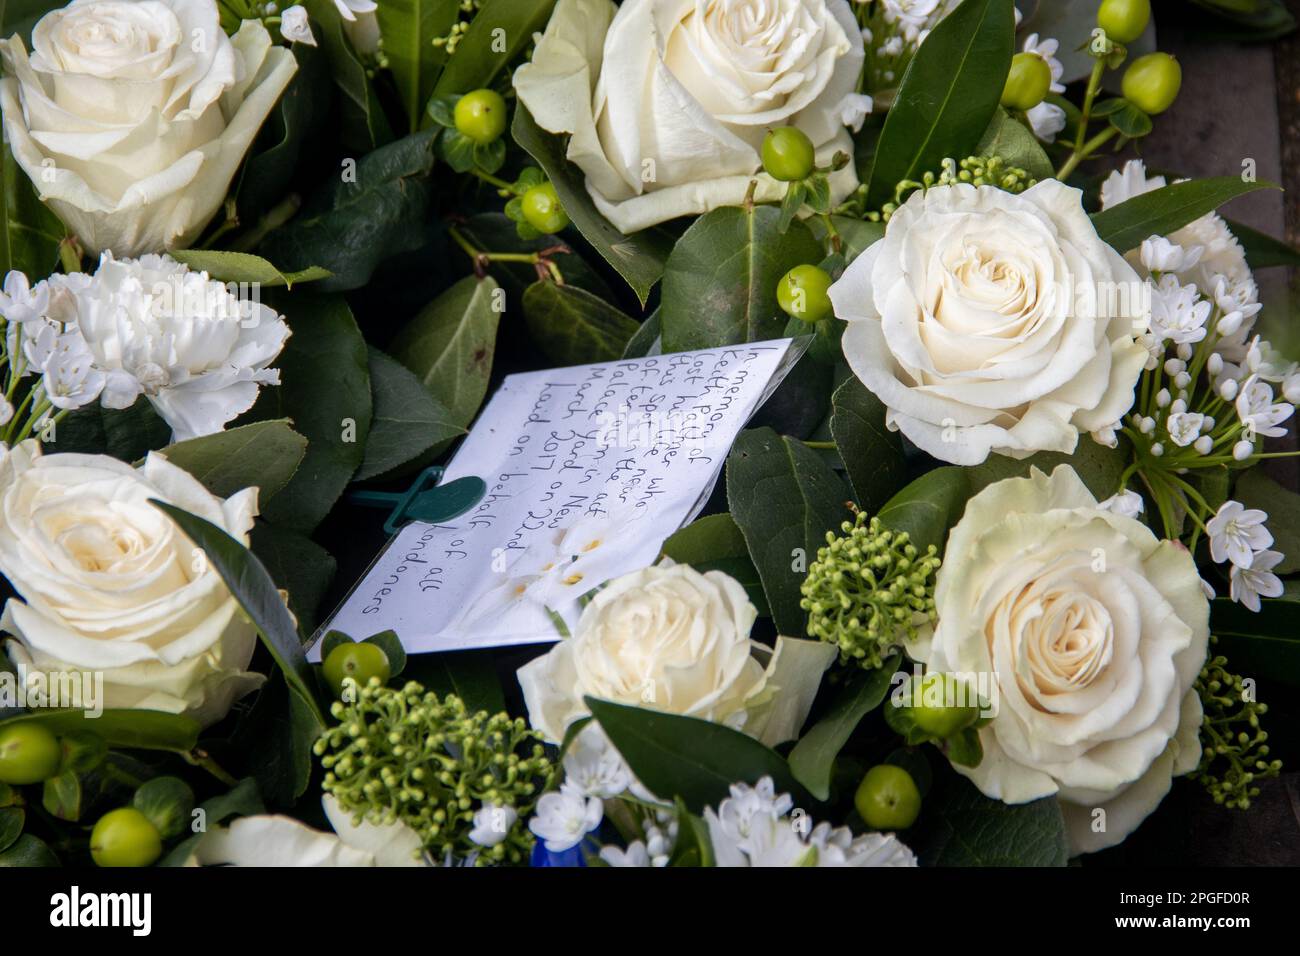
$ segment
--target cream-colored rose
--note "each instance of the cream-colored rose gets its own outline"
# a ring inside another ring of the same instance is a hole
[[[835,647],[819,642],[781,638],[771,650],[748,637],[757,614],[740,583],[720,571],[701,573],[685,565],[663,564],[617,578],[595,596],[584,610],[572,636],[559,642],[551,651],[521,668],[518,673],[532,726],[550,740],[559,742],[572,722],[588,714],[585,696],[728,724],[771,745],[794,738],[806,718],[824,671],[834,659]]]
[[[930,669],[985,681],[997,715],[979,731],[984,757],[976,768],[956,767],[988,796],[1014,804],[1054,795],[1060,798],[1073,851],[1089,852],[1119,843],[1151,813],[1169,789],[1172,777],[1194,770],[1200,756],[1201,704],[1193,685],[1207,654],[1209,609],[1192,556],[1177,542],[1161,541],[1140,521],[1101,508],[1071,467],[1062,465],[1049,477],[1034,468],[1030,477],[998,481],[971,499],[949,538],[936,589],[937,628],[929,645],[908,649]]]
[[[5,646],[14,662],[38,673],[103,673],[103,707],[147,709],[187,714],[207,726],[225,715],[234,700],[261,685],[263,676],[246,671],[256,645],[255,630],[204,555],[150,499],[165,501],[213,523],[246,545],[256,511],[257,488],[246,489],[222,501],[184,471],[152,453],[138,469],[106,456],[71,454],[41,455],[35,442],[27,440],[0,458],[0,570],[22,599],[9,599],[0,620],[0,630],[13,637]]]
[[[891,218],[884,237],[856,259],[829,291],[836,315],[848,323],[843,339],[845,357],[857,376],[887,406],[887,423],[932,456],[957,464],[978,465],[992,452],[1022,458],[1041,450],[1073,452],[1080,430],[1105,434],[1132,405],[1134,388],[1148,354],[1137,338],[1148,328],[1150,307],[1145,287],[1132,268],[1098,236],[1081,205],[1081,191],[1047,179],[1021,194],[965,184],[916,191]]]
[[[864,56],[859,28],[846,0],[626,0],[618,7],[610,0],[560,0],[530,62],[517,69],[513,82],[520,99],[544,130],[571,135],[567,156],[586,173],[588,190],[599,210],[625,234],[681,216],[741,203],[751,180],[758,179],[757,200],[780,200],[786,185],[759,173],[761,142],[770,128],[793,124],[808,135],[817,149],[818,165],[828,165],[836,152],[854,152],[845,124],[860,121],[854,95]],[[833,198],[838,202],[858,185],[851,163],[832,178]]]
[[[183,246],[195,239],[221,205],[234,174],[262,124],[297,68],[290,51],[276,45],[260,22],[246,21],[232,39],[221,30],[215,0],[75,0],[43,17],[33,29],[31,58],[18,35],[0,42],[7,76],[0,84],[0,107],[9,148],[40,194],[89,251],[131,256]]]

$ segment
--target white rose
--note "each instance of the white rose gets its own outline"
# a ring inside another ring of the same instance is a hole
[[[53,274],[47,282],[50,295],[49,315],[57,326],[80,334],[95,370],[107,376],[100,400],[107,408],[128,408],[144,394],[180,441],[221,431],[228,422],[253,406],[261,386],[279,384],[279,370],[268,367],[280,353],[291,332],[281,316],[265,305],[233,296],[225,285],[166,256],[147,255],[137,260],[116,260],[106,252],[94,276]]]
[[[1160,541],[1138,520],[1101,508],[1071,467],[1062,465],[1049,477],[1034,468],[1030,477],[998,481],[971,499],[949,538],[936,589],[937,626],[930,645],[914,649],[929,669],[993,681],[988,690],[997,715],[979,731],[984,757],[975,768],[956,767],[987,796],[1015,804],[1058,794],[1074,852],[1089,852],[1119,843],[1151,813],[1169,789],[1172,777],[1194,770],[1200,758],[1201,703],[1193,685],[1207,654],[1209,609],[1192,556],[1177,542]]]
[[[518,68],[513,82],[520,99],[543,129],[570,135],[567,156],[586,173],[588,190],[599,210],[625,234],[681,216],[742,203],[751,180],[758,178],[757,201],[781,199],[786,185],[759,173],[761,142],[770,128],[793,124],[808,135],[817,149],[818,165],[828,165],[836,152],[854,153],[843,119],[845,101],[855,92],[864,55],[857,23],[846,0],[627,0],[618,8],[609,0],[560,0],[530,62]],[[858,185],[852,163],[832,177],[832,196],[838,202]]]
[[[890,219],[885,236],[854,261],[829,291],[837,316],[849,323],[843,338],[844,353],[855,374],[887,405],[887,423],[934,457],[957,464],[978,465],[992,452],[1022,458],[1041,450],[1073,452],[1080,431],[1100,431],[1114,424],[1132,405],[1134,388],[1148,354],[1137,338],[1149,324],[1149,297],[1134,270],[1100,239],[1082,207],[1080,191],[1048,179],[1017,196],[996,188],[964,184],[916,191]]]
[[[185,245],[196,238],[223,201],[232,178],[258,130],[297,68],[289,50],[275,46],[261,22],[245,21],[232,40],[221,29],[214,0],[75,0],[68,6],[45,15],[33,29],[31,58],[18,35],[0,42],[8,75],[0,84],[0,100],[6,137],[15,157],[42,197],[89,250],[131,255]]]
[[[819,642],[780,638],[772,651],[748,637],[757,614],[740,583],[720,571],[702,574],[685,565],[664,564],[619,577],[599,592],[584,610],[572,636],[559,642],[551,651],[521,668],[518,674],[532,726],[550,740],[559,742],[570,724],[588,713],[585,696],[728,724],[771,745],[794,738],[806,718],[824,671],[834,659],[835,647]]]
[[[186,472],[151,453],[138,469],[106,456],[71,454],[40,455],[37,443],[28,440],[0,457],[0,570],[22,599],[9,599],[0,618],[0,629],[14,638],[6,646],[13,661],[37,673],[88,672],[103,675],[103,706],[185,713],[207,726],[224,716],[233,701],[261,685],[263,676],[246,671],[256,645],[256,633],[217,573],[169,517],[148,501],[163,500],[205,519],[246,544],[256,511],[257,488],[243,490],[225,500],[215,497]]]

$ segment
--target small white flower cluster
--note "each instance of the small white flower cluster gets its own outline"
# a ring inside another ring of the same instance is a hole
[[[1256,613],[1261,609],[1260,597],[1280,597],[1284,590],[1282,582],[1272,571],[1283,559],[1284,555],[1270,548],[1275,539],[1264,525],[1268,515],[1260,509],[1249,509],[1239,502],[1230,500],[1224,503],[1206,525],[1212,559],[1218,563],[1230,562],[1230,597]]]
[[[1168,236],[1151,236],[1128,258],[1146,275],[1151,301],[1151,324],[1146,343],[1150,351],[1138,398],[1125,429],[1136,445],[1140,460],[1161,462],[1156,482],[1167,484],[1188,501],[1208,536],[1213,560],[1230,563],[1231,597],[1257,612],[1261,598],[1281,595],[1282,584],[1272,570],[1284,556],[1269,549],[1274,537],[1264,528],[1265,513],[1228,500],[1211,516],[1211,508],[1183,476],[1200,467],[1243,467],[1258,461],[1262,438],[1282,436],[1300,398],[1300,366],[1283,358],[1253,330],[1260,307],[1257,288],[1241,245],[1221,217],[1211,212]],[[1143,163],[1134,159],[1108,177],[1101,187],[1103,209],[1167,184],[1163,177],[1147,177]]]
[[[911,57],[936,25],[958,5],[958,0],[880,0],[870,3],[865,0],[857,0],[863,39],[868,53],[868,89],[873,91],[897,86]]]
[[[599,826],[604,817],[603,800],[617,798],[630,791],[648,804],[658,800],[638,783],[627,765],[598,724],[593,721],[586,725],[571,742],[563,760],[565,779],[559,791],[546,794],[539,799],[534,816],[529,823],[530,830],[545,843],[547,850],[553,853],[562,853],[575,847]]]
[[[825,822],[814,825],[802,812],[794,809],[792,798],[787,794],[776,794],[773,779],[764,776],[755,786],[735,784],[730,787],[730,796],[722,801],[716,810],[707,807],[704,813],[717,867],[861,867],[916,866],[915,855],[892,834],[868,833],[855,837],[847,827],[833,828]]]
[[[68,412],[99,400],[106,409],[126,409],[144,394],[171,428],[177,441],[221,431],[228,422],[252,406],[262,384],[279,384],[279,370],[267,367],[279,355],[290,333],[283,319],[269,307],[235,296],[226,285],[167,256],[147,255],[137,259],[116,259],[106,251],[95,274],[55,274],[32,287],[22,272],[9,272],[0,295],[0,314],[3,318],[6,388],[0,424],[11,423],[3,436],[12,445]],[[24,392],[19,422],[10,401],[20,390],[21,378],[38,377]]]

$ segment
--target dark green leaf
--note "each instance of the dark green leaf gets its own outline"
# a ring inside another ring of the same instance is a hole
[[[149,818],[164,840],[169,840],[182,833],[189,824],[195,804],[194,793],[188,784],[178,778],[170,776],[160,776],[147,781],[136,790],[131,805]]]
[[[5,720],[37,722],[58,736],[87,733],[96,735],[111,747],[118,748],[159,750],[185,753],[196,747],[199,729],[197,722],[186,716],[146,710],[131,710],[109,709],[92,718],[79,710],[40,710]]]
[[[524,314],[529,331],[540,350],[556,364],[563,366],[609,361],[620,358],[628,343],[641,327],[638,323],[596,295],[575,287],[558,285],[552,281],[540,280],[526,290],[523,300]]]
[[[376,14],[383,39],[383,51],[398,90],[400,100],[412,131],[418,127],[426,102],[433,93],[438,70],[437,51],[432,42],[435,38],[447,35],[458,16],[459,0],[383,0]]]
[[[1300,612],[1300,602],[1292,600],[1261,600],[1261,611],[1255,612],[1226,598],[1220,598],[1211,602],[1211,630],[1219,639],[1214,651],[1226,655],[1233,671],[1248,676],[1263,677],[1280,682],[1289,687],[1300,687],[1300,634],[1295,625]]]
[[[709,348],[738,343],[780,338],[788,318],[779,308],[775,294],[779,279],[794,266],[820,262],[825,251],[803,221],[794,221],[783,235],[779,229],[780,211],[772,206],[723,207],[704,214],[687,230],[669,256],[664,272],[661,317],[664,352],[673,352]]]
[[[503,306],[497,283],[489,276],[481,279],[468,275],[428,305],[398,333],[391,347],[392,354],[418,377],[425,387],[451,414],[451,422],[460,427],[468,426],[484,400],[491,372],[498,323]]]
[[[285,683],[284,671],[278,669],[259,693],[252,709],[239,727],[232,745],[233,752],[243,759],[243,764],[256,778],[260,792],[274,806],[293,806],[307,790],[314,764],[312,748],[325,727],[317,707]]]
[[[825,545],[825,533],[836,528],[849,515],[844,506],[848,493],[839,477],[811,450],[798,441],[776,435],[770,428],[744,430],[735,442],[726,467],[727,494],[732,515],[744,535],[748,550],[761,578],[778,632],[796,638],[806,632],[806,614],[800,607],[800,585],[818,549]]]
[[[1130,139],[1137,139],[1147,135],[1153,130],[1153,124],[1151,118],[1137,106],[1125,100],[1120,100],[1118,108],[1109,114],[1110,125],[1118,131],[1121,135]]]
[[[251,549],[263,563],[277,586],[288,592],[290,608],[298,619],[300,632],[311,633],[317,622],[317,612],[337,569],[337,563],[332,555],[305,535],[260,519],[255,523],[251,536]]]
[[[909,484],[886,503],[877,514],[884,525],[897,531],[906,531],[917,548],[924,549],[933,543],[942,555],[949,529],[960,519],[971,493],[968,470],[958,466],[944,466],[929,472]]]
[[[436,92],[441,94],[464,93],[487,86],[503,66],[511,62],[531,43],[534,33],[544,29],[556,0],[485,0],[456,47],[437,81]]]
[[[991,455],[984,463],[967,469],[972,496],[991,484],[1012,477],[1026,477],[1034,467],[1049,475],[1060,465],[1068,465],[1075,471],[1098,500],[1105,500],[1119,491],[1119,483],[1130,456],[1131,450],[1125,438],[1115,450],[1101,445],[1085,434],[1080,436],[1075,451],[1069,454],[1053,452],[1038,452],[1022,460],[1000,455]]]
[[[312,22],[320,29],[322,46],[329,62],[330,72],[343,96],[340,105],[344,143],[368,151],[388,141],[392,134],[372,86],[366,67],[358,57],[344,33],[343,22],[334,0],[303,0]]]
[[[974,155],[984,157],[996,156],[1002,159],[1006,165],[1023,169],[1039,181],[1055,177],[1054,168],[1038,140],[1024,124],[1007,113],[1005,109],[998,107],[977,146]]]
[[[40,839],[30,834],[23,834],[6,850],[0,853],[0,867],[60,867],[60,861],[51,849]]]
[[[835,759],[862,719],[885,699],[899,662],[898,654],[884,660],[881,668],[871,671],[856,669],[836,691],[835,698],[825,716],[800,739],[788,756],[789,767],[796,778],[820,801],[828,798]]]
[[[1281,240],[1276,239],[1237,221],[1228,218],[1227,222],[1231,231],[1241,244],[1251,269],[1255,270],[1277,266],[1300,267],[1300,252]]]
[[[330,274],[327,270],[313,266],[297,272],[282,272],[266,259],[249,253],[198,249],[185,250],[173,250],[169,253],[174,259],[188,265],[191,269],[205,271],[214,279],[224,282],[256,284],[267,288],[281,286],[291,288],[296,283],[308,282],[329,278]]]
[[[369,636],[364,639],[363,643],[373,644],[381,649],[387,659],[390,669],[390,678],[394,678],[400,675],[405,669],[407,657],[404,649],[395,631],[387,630]]]
[[[13,269],[25,272],[32,284],[53,272],[59,261],[58,246],[66,230],[58,218],[39,198],[35,186],[13,158],[9,146],[0,146],[0,160],[3,164],[3,188],[0,193],[0,223],[6,226],[0,233],[0,276]]]
[[[1153,235],[1168,235],[1235,197],[1260,189],[1278,187],[1268,182],[1245,182],[1238,176],[1226,176],[1175,183],[1126,200],[1091,217],[1100,237],[1121,253],[1131,250]]]
[[[0,854],[12,846],[22,833],[25,820],[25,813],[23,809],[16,807],[0,808]]]
[[[641,358],[649,355],[662,353],[660,309],[656,309],[653,313],[642,322],[637,331],[628,342],[622,358]]]
[[[927,799],[923,813],[925,828],[923,840],[912,844],[924,866],[1065,866],[1068,859],[1068,845],[1061,810],[1056,798],[1046,798],[1023,804],[1011,805],[985,797],[964,778],[952,776]]]
[[[368,351],[370,378],[373,395],[373,415],[365,449],[365,457],[353,480],[362,481],[382,475],[465,433],[465,429],[453,421],[451,412],[441,404],[413,373],[397,361],[372,347]]]
[[[268,234],[257,250],[286,271],[301,271],[317,266],[333,274],[319,282],[320,291],[347,291],[365,285],[380,262],[396,254],[417,249],[425,243],[427,221],[434,193],[429,174],[432,169],[434,132],[416,133],[366,154],[358,160],[352,177],[345,168],[307,201],[295,219]]]
[[[470,651],[419,655],[408,658],[405,679],[418,681],[428,689],[442,696],[453,694],[463,700],[470,709],[494,712],[507,710],[504,693],[490,653]]]
[[[932,30],[908,65],[895,100],[885,122],[876,151],[867,194],[867,208],[878,209],[892,199],[897,184],[903,180],[919,180],[926,171],[937,170],[943,158],[969,156],[989,124],[1000,99],[1012,55],[1014,32],[1014,5],[1012,0],[966,0]]]
[[[565,159],[565,139],[541,129],[521,103],[516,110],[511,131],[514,141],[538,162],[555,186],[561,204],[576,228],[592,246],[627,282],[644,306],[651,289],[663,273],[664,265],[673,247],[672,237],[660,229],[647,229],[629,236],[623,234],[599,213],[586,190],[584,174]]]
[[[887,502],[906,482],[907,471],[901,435],[888,430],[885,424],[885,406],[852,374],[833,394],[830,427],[859,505],[872,515]]]
[[[732,783],[754,784],[763,776],[771,776],[778,793],[791,793],[797,805],[808,807],[813,801],[794,777],[784,759],[774,751],[745,734],[708,721],[622,705],[587,697],[585,703],[640,782],[656,795],[665,799],[680,798],[691,812],[698,814],[707,806],[714,806],[728,795]]]
[[[82,810],[82,791],[81,782],[77,774],[70,772],[63,772],[44,781],[42,787],[42,807],[52,816],[58,819],[73,822],[79,821]]]
[[[885,222],[874,222],[843,216],[831,216],[831,223],[842,241],[842,254],[846,262],[850,262],[884,236],[886,226]],[[819,241],[824,243],[827,235],[827,230],[824,221],[819,219],[812,219],[807,223]]]
[[[288,483],[262,511],[266,519],[309,534],[330,511],[362,462],[372,414],[366,345],[347,305],[341,297],[291,293],[275,300],[296,331],[277,361],[282,375],[280,387],[264,389],[255,407],[244,420],[289,419],[309,443],[305,457]]]
[[[171,463],[187,471],[215,495],[225,498],[244,488],[255,486],[259,488],[259,504],[264,505],[290,481],[307,452],[308,440],[291,428],[287,419],[257,422],[167,446],[161,452]]]
[[[97,403],[75,410],[56,425],[51,441],[43,442],[47,451],[106,454],[127,462],[139,460],[149,452],[163,447],[171,440],[172,430],[160,417],[146,397],[140,396],[130,408],[121,410],[108,409]]]
[[[256,628],[264,644],[296,694],[320,715],[314,692],[314,677],[305,657],[294,622],[271,577],[259,559],[225,531],[208,521],[169,504],[155,500],[151,502],[175,521],[185,535],[201,549]]]

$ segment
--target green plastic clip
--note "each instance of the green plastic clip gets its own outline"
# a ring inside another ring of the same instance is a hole
[[[410,488],[404,492],[354,491],[347,496],[350,501],[363,506],[387,509],[391,512],[383,527],[390,534],[395,534],[410,521],[441,523],[463,515],[481,501],[486,492],[486,483],[479,477],[465,477],[439,486],[444,469],[435,465],[422,471]]]

